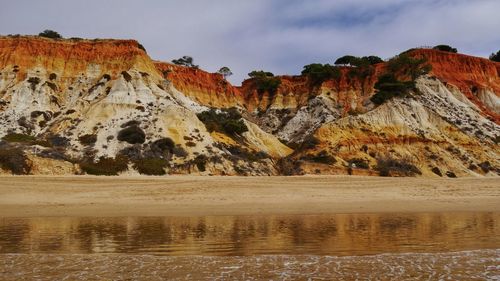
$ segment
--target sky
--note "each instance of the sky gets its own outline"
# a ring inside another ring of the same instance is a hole
[[[486,57],[493,52],[500,50],[500,0],[132,0],[0,0],[0,34],[37,34],[46,29],[55,30],[65,37],[137,39],[154,59],[167,62],[185,55],[193,56],[195,64],[208,71],[215,72],[222,66],[228,66],[235,74],[228,79],[235,84],[240,84],[250,71],[263,69],[278,74],[299,74],[304,66],[311,63],[333,63],[337,57],[348,54],[357,56],[376,55],[386,59],[412,47],[448,44],[458,49],[460,53]]]

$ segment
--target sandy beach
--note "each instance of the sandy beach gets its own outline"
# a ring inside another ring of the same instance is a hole
[[[62,216],[99,217],[108,216],[177,216],[287,214],[406,212],[500,211],[500,181],[496,178],[472,178],[450,179],[360,177],[335,176],[271,177],[211,177],[189,176],[148,177],[34,176],[1,176],[0,181],[0,216],[5,217]]]

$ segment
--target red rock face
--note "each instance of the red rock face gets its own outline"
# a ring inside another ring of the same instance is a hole
[[[482,111],[484,115],[492,117],[498,125],[500,122],[500,115],[490,110],[484,105],[482,101],[478,99],[477,94],[480,90],[489,89],[498,96],[500,95],[500,63],[481,58],[464,55],[428,49],[421,49],[410,52],[412,56],[425,57],[432,66],[432,70],[431,74],[435,76],[441,81],[458,87],[462,93],[466,95],[468,99],[478,106]]]
[[[198,69],[180,66],[163,62],[155,62],[156,68],[162,73],[163,77],[171,81],[176,89],[177,89],[187,96],[203,105],[214,107],[228,108],[235,106],[244,106],[243,96],[239,90],[224,79],[222,75],[217,73],[211,73]]]
[[[27,71],[35,67],[41,67],[48,71],[57,73],[61,76],[70,77],[76,77],[82,73],[86,73],[89,66],[98,64],[100,72],[115,75],[134,66],[145,71],[155,71],[149,58],[145,52],[138,47],[138,42],[134,40],[57,40],[45,38],[29,36],[24,36],[20,37],[0,37],[0,69],[17,66],[18,70],[18,78],[23,80]]]
[[[277,91],[273,96],[268,93],[260,93],[256,90],[255,79],[249,79],[244,81],[239,89],[245,97],[246,106],[250,109],[259,108],[264,111],[268,106],[272,105],[276,107],[291,108],[297,108],[306,105],[308,100],[312,97],[321,94],[326,94],[343,106],[346,112],[350,111],[355,104],[357,109],[362,108],[362,103],[372,95],[373,91],[373,87],[377,79],[378,74],[382,72],[384,65],[380,64],[373,67],[372,72],[366,76],[349,75],[351,68],[347,67],[341,67],[341,79],[325,81],[322,85],[316,86],[311,85],[307,76],[278,76],[281,80],[281,84]],[[280,100],[276,101],[277,96]],[[357,101],[352,102],[353,99]]]
[[[487,89],[500,96],[500,63],[481,58],[429,49],[419,49],[409,53],[410,56],[426,58],[433,68],[431,74],[445,83],[456,87],[481,110],[483,115],[493,120],[498,124],[500,123],[500,115],[487,108],[477,96],[478,91]],[[349,68],[341,68],[341,79],[324,82],[320,88],[312,89],[308,84],[308,78],[301,76],[280,76],[282,83],[277,92],[278,95],[291,95],[297,106],[303,106],[310,96],[327,92],[331,92],[337,102],[344,107],[345,112],[362,108],[362,103],[371,97],[374,92],[374,86],[379,75],[384,71],[386,64],[381,63],[374,66],[373,71],[365,77],[349,75]],[[273,103],[272,96],[267,93],[258,93],[253,79],[244,81],[240,90],[245,97],[247,107],[264,109]],[[357,104],[356,108],[351,107]]]
[[[219,74],[206,72],[202,70],[189,68],[161,62],[153,62],[134,40],[57,40],[32,36],[22,36],[20,37],[0,37],[0,69],[7,70],[16,67],[18,81],[26,79],[27,71],[36,67],[40,67],[48,71],[57,73],[59,77],[77,77],[88,72],[89,68],[95,66],[93,71],[98,71],[97,75],[108,74],[116,77],[122,71],[134,67],[140,70],[169,79],[176,88],[192,99],[206,106],[225,107],[240,106],[252,111],[258,108],[264,110],[271,106],[286,108],[297,108],[305,105],[311,96],[326,94],[330,96],[347,112],[354,110],[363,110],[363,104],[374,92],[373,87],[378,76],[385,67],[384,63],[376,65],[371,73],[365,76],[357,76],[349,75],[349,68],[342,68],[341,79],[324,82],[320,87],[312,88],[307,78],[302,76],[280,76],[282,83],[275,94],[257,92],[254,79],[249,79],[243,82],[241,87],[234,87]],[[500,95],[500,63],[481,58],[427,49],[419,49],[408,53],[413,56],[427,58],[433,69],[431,74],[447,84],[455,86],[487,116],[498,124],[500,123],[500,115],[489,108],[476,95],[482,90],[488,89],[496,95]]]

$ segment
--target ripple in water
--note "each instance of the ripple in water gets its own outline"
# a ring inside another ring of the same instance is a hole
[[[500,280],[500,249],[441,253],[432,253],[384,254],[369,256],[347,256],[343,257],[325,256],[305,256],[263,255],[238,257],[204,256],[170,256],[94,254],[90,255],[18,254],[10,254],[0,255],[0,279],[5,281],[24,280]]]

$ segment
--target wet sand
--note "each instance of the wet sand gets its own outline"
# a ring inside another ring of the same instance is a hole
[[[32,217],[55,216],[91,217],[128,216],[193,216],[218,215],[318,214],[329,213],[426,212],[453,212],[457,211],[496,212],[500,211],[500,180],[496,178],[471,178],[449,179],[359,177],[337,176],[269,177],[212,177],[190,176],[146,177],[38,176],[0,176],[0,217]]]

